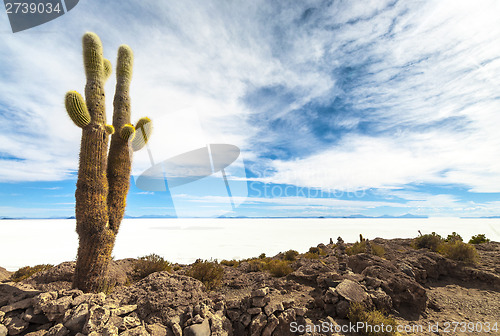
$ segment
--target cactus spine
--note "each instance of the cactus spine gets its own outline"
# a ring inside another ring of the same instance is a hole
[[[133,58],[132,50],[127,46],[121,46],[118,53],[117,66],[117,81],[114,102],[113,125],[106,125],[104,85],[112,71],[111,63],[103,58],[102,45],[98,36],[93,33],[86,33],[83,37],[83,57],[87,81],[85,89],[85,101],[77,92],[71,91],[66,94],[66,108],[70,117],[78,127],[82,128],[78,181],[75,195],[76,199],[75,209],[79,242],[78,254],[73,286],[87,292],[99,292],[106,282],[107,269],[121,221],[124,214],[130,177],[131,161],[130,139],[134,139],[135,129],[130,123],[130,105],[129,88],[131,79]],[[111,144],[108,154],[108,140],[112,133]],[[128,134],[127,138],[123,137],[124,133]]]

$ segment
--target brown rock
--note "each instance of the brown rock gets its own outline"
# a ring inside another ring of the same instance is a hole
[[[195,324],[184,328],[183,335],[186,336],[210,336],[211,332],[210,328],[209,321],[210,320],[206,319],[200,324]]]
[[[39,314],[43,312],[43,307],[44,307],[51,301],[57,299],[58,295],[57,292],[53,291],[54,292],[50,292],[42,293],[35,297],[33,299],[34,314]]]
[[[72,296],[66,296],[57,299],[49,301],[41,307],[44,313],[50,321],[54,321],[63,317],[68,309],[72,303]]]
[[[50,328],[47,334],[47,336],[64,336],[68,334],[69,334],[70,331],[66,328],[63,326],[64,325],[60,323]]]
[[[25,336],[46,336],[46,335],[48,332],[48,330],[40,330],[32,332],[26,334]]]
[[[21,309],[25,309],[32,305],[32,298],[28,298],[14,303],[10,305],[5,306],[0,309],[2,312],[7,313],[16,310]]]
[[[8,330],[6,326],[2,324],[0,324],[0,336],[7,336],[9,331]]]
[[[268,317],[268,320],[266,325],[262,333],[262,336],[271,336],[278,325],[279,323],[279,319],[274,315],[272,315]]]
[[[265,296],[269,294],[269,287],[265,287],[263,288],[262,288],[252,291],[251,296],[252,297],[261,297]]]
[[[49,322],[48,318],[43,314],[34,314],[34,309],[33,307],[29,307],[24,313],[22,316],[23,319],[28,322],[34,324],[45,324]]]
[[[109,310],[99,306],[94,306],[90,308],[87,320],[83,328],[83,333],[89,334],[94,331],[99,332],[101,331],[108,321],[110,314]]]
[[[136,310],[137,309],[137,305],[125,305],[111,310],[111,313],[117,315],[121,316],[122,315],[128,314]]]
[[[81,304],[73,310],[67,312],[70,313],[64,318],[63,323],[65,327],[72,331],[81,331],[87,320],[89,313],[88,304]]]
[[[296,314],[294,309],[288,309],[284,311],[278,316],[279,323],[277,327],[276,327],[274,331],[273,336],[289,336],[290,334],[290,323],[296,320]]]
[[[349,310],[350,305],[348,301],[342,300],[338,302],[336,306],[336,316],[342,319],[348,318],[347,317]]]
[[[144,326],[138,326],[138,327],[131,329],[125,331],[120,334],[122,336],[147,336],[151,335],[149,334]]]
[[[152,324],[146,325],[146,329],[150,334],[152,336],[173,336],[173,333],[169,328],[157,323],[156,324]]]
[[[350,302],[366,302],[369,298],[369,296],[361,285],[351,280],[344,280],[335,288],[335,292],[346,300]]]
[[[251,315],[256,315],[262,312],[262,309],[257,307],[254,307],[247,309],[247,313]]]
[[[257,307],[264,307],[269,301],[270,303],[270,297],[268,296],[264,296],[266,297],[253,297],[252,300],[252,306]]]
[[[266,325],[267,323],[267,318],[265,314],[261,313],[260,314],[254,317],[251,322],[250,327],[250,336],[260,336],[262,331]]]
[[[158,272],[152,274],[131,286],[122,289],[120,292],[111,294],[111,298],[120,300],[121,304],[137,305],[137,313],[139,317],[147,323],[161,322],[166,325],[171,317],[182,315],[188,306],[194,306],[209,298],[204,290],[204,286],[199,280],[186,276],[174,274],[167,272]]]
[[[28,328],[29,324],[29,323],[23,320],[19,317],[19,316],[15,315],[14,316],[5,318],[3,324],[7,327],[9,335],[14,336],[12,335],[17,335],[21,333]]]

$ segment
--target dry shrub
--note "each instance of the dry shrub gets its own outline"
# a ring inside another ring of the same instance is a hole
[[[197,260],[191,267],[187,274],[187,275],[199,280],[203,283],[208,290],[212,290],[218,288],[222,286],[222,281],[224,273],[224,268],[215,261],[207,261]]]
[[[53,267],[53,265],[49,264],[41,264],[32,267],[28,266],[23,267],[14,272],[10,278],[10,280],[15,282],[19,282],[30,277],[31,276],[35,274],[49,269]]]

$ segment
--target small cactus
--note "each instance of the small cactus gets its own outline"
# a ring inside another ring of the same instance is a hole
[[[114,101],[113,126],[106,123],[104,84],[112,72],[111,62],[103,58],[101,41],[95,33],[86,33],[83,37],[83,57],[87,81],[85,89],[85,102],[81,95],[74,91],[66,93],[65,103],[68,114],[75,124],[82,129],[82,135],[75,207],[79,245],[73,287],[88,292],[96,292],[101,290],[105,281],[109,262],[120,224],[123,218],[130,179],[132,144],[136,130],[130,123],[130,102],[129,89],[132,72],[133,57],[132,50],[127,46],[120,46],[118,54],[116,75],[117,79]],[[141,138],[141,149],[149,139],[152,128],[150,118],[142,118],[137,125],[146,136]],[[108,152],[109,135],[111,135],[111,144]]]

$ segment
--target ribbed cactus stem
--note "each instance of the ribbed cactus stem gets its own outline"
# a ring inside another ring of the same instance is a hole
[[[136,131],[136,135],[132,142],[132,147],[133,151],[137,151],[143,148],[146,144],[148,142],[153,130],[152,124],[151,120],[147,117],[142,117],[137,123],[135,127]]]
[[[118,50],[117,71],[117,80],[124,80],[128,82],[132,79],[133,59],[133,53],[130,47],[126,45],[121,45]]]
[[[85,34],[82,41],[83,47],[83,51],[84,65],[86,73],[87,78],[98,77],[103,77],[103,57],[102,44],[99,38],[96,34],[90,32]]]
[[[65,106],[68,114],[72,120],[78,127],[82,128],[88,125],[91,119],[85,102],[82,96],[78,92],[74,91],[69,91],[65,97]]]

